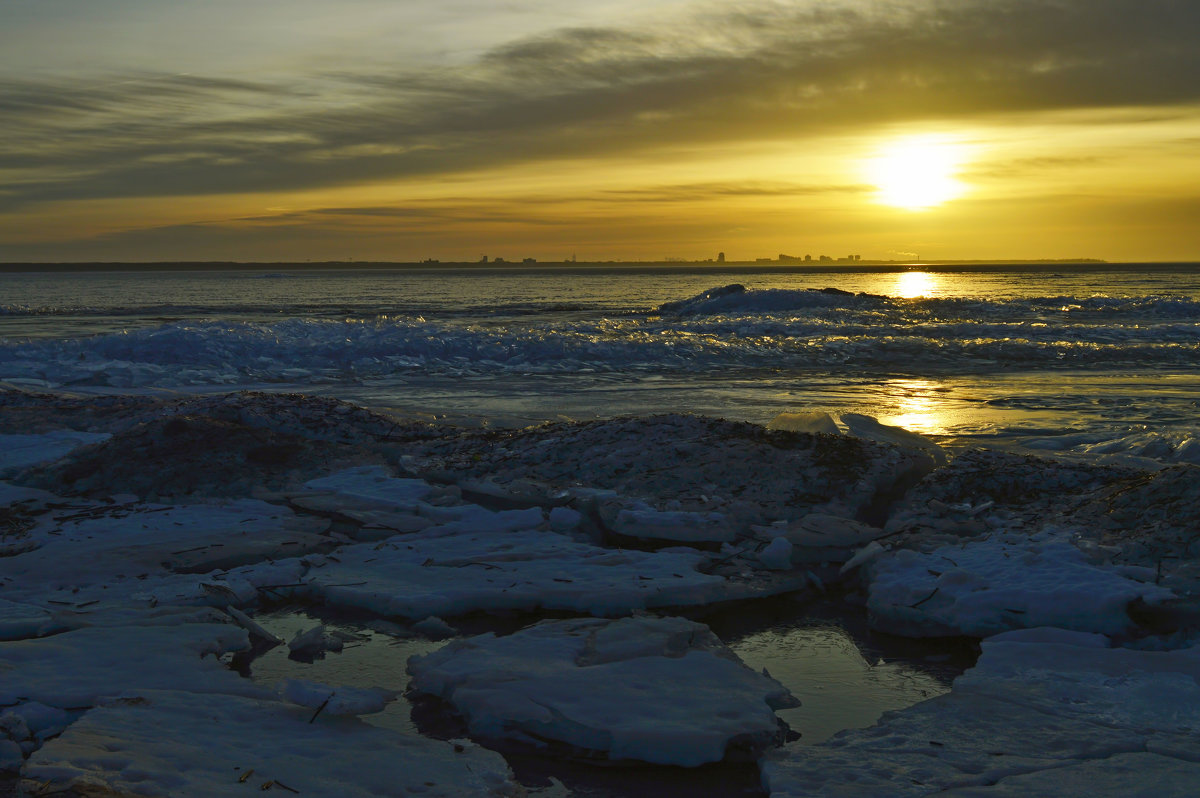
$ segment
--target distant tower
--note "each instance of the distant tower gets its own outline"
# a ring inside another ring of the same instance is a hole
[[[725,254],[724,252],[720,252],[718,253],[717,262],[720,263],[724,263],[725,261]]]

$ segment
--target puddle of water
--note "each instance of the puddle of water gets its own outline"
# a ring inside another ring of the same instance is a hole
[[[799,707],[777,712],[806,745],[822,742],[841,730],[871,726],[884,712],[900,709],[947,692],[951,679],[971,664],[971,656],[958,641],[911,641],[870,634],[864,620],[842,605],[822,607],[804,606],[785,599],[743,605],[702,618],[754,670],[765,669],[802,701]],[[387,626],[314,615],[303,609],[285,608],[255,616],[263,626],[286,640],[322,621],[329,629],[358,637],[342,650],[310,663],[289,659],[287,646],[278,646],[254,660],[249,670],[254,681],[270,685],[285,679],[302,679],[336,685],[385,688],[402,694],[410,682],[405,666],[410,656],[428,654],[449,642],[397,636],[404,632]],[[382,713],[362,717],[365,722],[410,733],[419,731],[411,718],[411,703],[400,697]],[[495,630],[499,635],[514,631],[511,624],[497,622]]]
[[[380,687],[400,693],[407,689],[410,679],[405,669],[409,656],[426,654],[441,648],[447,641],[433,641],[418,637],[400,637],[372,629],[365,625],[319,618],[297,609],[282,609],[254,616],[255,620],[278,637],[288,640],[320,623],[325,623],[327,630],[344,632],[360,639],[348,642],[340,653],[328,653],[322,658],[307,662],[290,659],[287,645],[278,646],[256,658],[250,666],[250,676],[255,681],[269,686],[287,679],[301,679],[337,686]],[[365,722],[407,733],[418,733],[411,719],[411,704],[399,697],[382,712],[361,717]]]
[[[869,727],[886,711],[907,707],[950,690],[947,683],[906,663],[866,658],[845,629],[829,626],[794,625],[753,633],[734,642],[730,646],[748,666],[756,670],[766,669],[775,678],[789,688],[802,704],[798,707],[776,712],[806,744],[816,744],[845,729]]]

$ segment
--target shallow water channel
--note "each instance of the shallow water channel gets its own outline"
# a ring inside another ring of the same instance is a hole
[[[846,603],[802,604],[787,597],[740,604],[695,617],[709,625],[751,669],[766,670],[791,690],[802,706],[777,713],[805,745],[820,743],[843,729],[871,726],[883,712],[903,708],[948,691],[950,680],[972,664],[977,652],[971,643],[959,640],[919,642],[870,633],[862,610]],[[284,606],[258,614],[256,620],[276,635],[287,640],[319,623],[347,639],[344,650],[307,662],[290,657],[287,646],[278,646],[241,665],[255,681],[270,685],[285,679],[301,679],[335,685],[387,688],[402,693],[408,687],[407,658],[432,652],[456,637],[433,641],[392,623],[331,614],[314,607]],[[702,794],[708,796],[762,796],[754,763],[712,765],[697,769],[599,764],[503,750],[516,774],[533,795],[548,798],[571,795],[593,798],[621,798],[651,794],[665,798]],[[451,717],[429,719],[429,708],[416,708],[402,695],[382,713],[362,717],[365,722],[409,733],[429,733],[439,736],[464,734]],[[538,619],[532,618],[474,618],[454,623],[462,637],[489,631],[504,635]]]

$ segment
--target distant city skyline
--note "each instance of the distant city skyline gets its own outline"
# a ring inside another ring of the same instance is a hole
[[[0,7],[0,261],[467,261],[481,253],[541,261],[653,260],[659,258],[751,260],[797,251],[876,260],[1105,258],[1114,261],[1200,261],[1200,5],[1190,0],[904,0],[896,1],[515,0],[511,2],[387,0],[167,3],[148,0],[9,0]]]

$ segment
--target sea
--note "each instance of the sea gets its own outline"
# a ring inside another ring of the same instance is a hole
[[[1200,264],[1038,263],[827,267],[602,264],[304,268],[275,265],[185,269],[115,268],[0,273],[0,385],[81,393],[200,393],[244,389],[329,395],[400,414],[461,425],[510,427],[555,421],[683,411],[766,424],[785,412],[863,413],[949,443],[1002,445],[1016,441],[1062,450],[1135,445],[1169,455],[1194,435],[1200,391]]]

